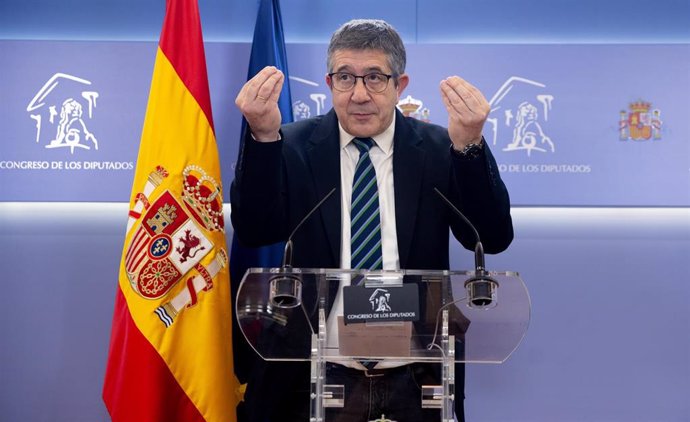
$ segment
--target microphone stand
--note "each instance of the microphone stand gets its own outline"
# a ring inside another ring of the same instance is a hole
[[[487,308],[495,306],[496,292],[499,285],[497,281],[491,277],[485,268],[485,256],[482,244],[478,232],[471,222],[466,218],[452,202],[435,187],[434,190],[440,197],[472,230],[476,241],[474,250],[475,260],[475,275],[464,283],[467,291],[468,301],[471,307],[482,308]]]
[[[271,305],[277,308],[294,308],[300,306],[302,302],[301,296],[302,288],[302,283],[300,277],[294,274],[287,274],[292,272],[292,255],[293,245],[292,238],[298,230],[321,205],[336,191],[336,188],[332,188],[310,211],[296,226],[291,233],[286,241],[281,268],[281,274],[272,277],[269,282],[270,286],[269,299]]]

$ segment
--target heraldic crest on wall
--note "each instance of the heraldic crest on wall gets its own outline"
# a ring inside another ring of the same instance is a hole
[[[652,109],[652,103],[642,100],[629,104],[629,111],[621,110],[619,118],[619,134],[620,140],[627,141],[627,140],[644,141],[652,139],[660,141],[662,128],[661,111],[658,109]]]
[[[166,301],[154,311],[166,327],[170,326],[181,311],[197,304],[201,293],[212,289],[214,276],[228,263],[227,253],[221,245],[214,245],[210,232],[224,231],[221,186],[199,166],[189,165],[184,169],[182,193],[179,197],[167,189],[154,198],[150,195],[168,176],[168,172],[160,165],[150,174],[142,192],[136,195],[134,207],[130,212],[128,231],[138,222],[138,226],[130,239],[124,258],[125,269],[132,289],[144,299],[165,299],[176,284],[184,279],[185,286],[178,294]],[[208,256],[214,256],[207,265],[202,265],[202,260]]]

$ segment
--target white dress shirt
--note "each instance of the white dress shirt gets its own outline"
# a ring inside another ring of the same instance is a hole
[[[369,155],[375,170],[379,196],[381,227],[383,270],[399,270],[399,261],[396,228],[395,203],[393,172],[393,139],[395,118],[390,126],[381,134],[373,138],[375,143],[370,150]],[[351,220],[350,213],[353,181],[356,165],[359,159],[359,151],[352,141],[355,137],[347,133],[340,125],[340,165],[342,201],[341,224],[341,254],[340,267],[346,269],[351,268]]]
[[[396,228],[394,184],[393,177],[393,142],[395,119],[395,114],[393,121],[385,131],[373,138],[375,144],[371,147],[369,155],[375,170],[379,197],[381,226],[383,270],[396,270],[400,269]],[[352,188],[356,165],[359,159],[359,151],[352,141],[355,137],[348,133],[339,124],[340,141],[341,206],[341,249],[340,268],[351,269],[351,226],[350,215]],[[337,328],[337,316],[343,316],[343,309],[342,286],[349,285],[349,280],[344,280],[338,292],[327,322],[327,347],[338,347]]]

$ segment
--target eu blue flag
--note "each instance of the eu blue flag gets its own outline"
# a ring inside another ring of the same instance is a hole
[[[293,118],[288,75],[287,58],[284,40],[281,14],[278,0],[261,0],[255,27],[247,79],[250,79],[266,66],[274,66],[281,70],[285,77],[283,87],[278,102],[282,117],[282,123],[292,122]],[[241,246],[233,234],[230,262],[231,281],[233,297],[236,297],[238,287],[246,270],[252,267],[277,267],[281,265],[284,247],[284,242],[260,248],[250,248]],[[233,340],[235,359],[235,371],[240,382],[246,382],[247,375],[251,369],[251,362],[256,359],[254,351],[247,343],[239,329],[237,322],[233,317]],[[241,138],[242,143],[247,129],[247,123],[243,118]]]

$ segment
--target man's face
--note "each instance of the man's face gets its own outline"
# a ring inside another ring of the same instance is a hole
[[[340,123],[347,132],[357,137],[373,137],[383,132],[391,124],[394,114],[396,105],[409,80],[408,75],[404,74],[398,77],[398,85],[391,77],[385,90],[379,93],[369,92],[364,85],[362,79],[357,79],[354,88],[346,92],[335,90],[332,86],[330,77],[326,76],[326,82],[331,88],[333,106]],[[373,72],[385,74],[391,74],[386,55],[382,51],[374,50],[336,50],[332,56],[333,68],[330,72],[347,72],[358,76],[362,76]]]

